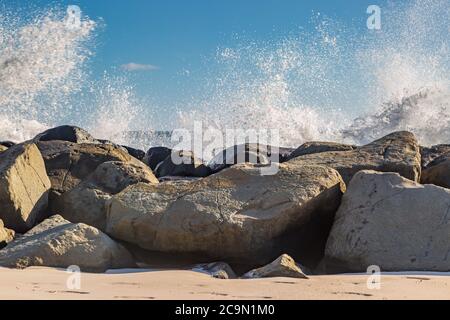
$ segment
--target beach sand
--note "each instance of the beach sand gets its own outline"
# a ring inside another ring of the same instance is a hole
[[[212,278],[208,275],[189,271],[181,271],[121,270],[100,274],[81,273],[81,288],[77,290],[67,288],[67,281],[70,275],[64,270],[48,268],[31,268],[24,270],[12,270],[0,268],[0,299],[4,300],[19,299],[47,299],[64,300],[81,299],[96,300],[100,299],[163,300],[244,299],[257,300],[284,299],[331,299],[335,300],[350,299],[450,299],[450,274],[424,274],[418,273],[390,274],[381,276],[381,289],[375,289],[371,290],[367,288],[368,275],[339,275],[313,276],[308,280],[281,278],[250,280],[221,280]]]

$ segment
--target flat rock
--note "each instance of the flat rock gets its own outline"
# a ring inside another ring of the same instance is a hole
[[[107,205],[107,233],[114,237],[137,245],[148,250],[169,253],[189,253],[211,260],[255,264],[264,264],[283,252],[284,248],[279,247],[284,235],[290,232],[296,236],[290,243],[300,247],[297,242],[302,235],[301,229],[313,235],[304,244],[306,251],[318,251],[322,256],[327,236],[345,186],[338,172],[328,167],[299,165],[294,163],[280,165],[278,174],[270,176],[261,175],[258,166],[247,164],[237,165],[201,180],[192,181],[166,182],[155,185],[137,184],[126,189],[112,198]],[[315,217],[319,219],[318,230],[314,228]]]
[[[247,279],[268,278],[281,277],[294,278],[309,279],[302,270],[300,265],[297,264],[293,258],[286,254],[284,254],[273,262],[267,265],[257,269],[252,270],[243,275],[242,278]]]
[[[0,219],[2,219],[6,227],[21,233],[25,232],[33,227],[47,208],[48,200],[48,194],[50,187],[50,182],[47,174],[42,156],[35,144],[28,143],[13,146],[0,154]]]
[[[326,260],[327,271],[334,272],[365,272],[370,265],[378,265],[382,271],[450,271],[450,190],[430,185],[422,185],[406,179],[395,173],[383,173],[371,171],[362,171],[357,173],[350,183],[336,217],[326,248]]]
[[[109,269],[134,267],[135,265],[131,256],[125,248],[100,231],[94,228],[84,224],[73,224],[59,216],[53,216],[37,226],[18,239],[8,244],[7,247],[0,251],[0,266],[10,268],[25,268],[33,266],[39,266],[63,268],[67,268],[70,266],[78,266],[82,271],[103,272]]]
[[[73,189],[63,194],[57,198],[52,206],[53,212],[58,213],[68,220],[75,223],[84,223],[97,228],[101,230],[105,230],[106,224],[106,212],[105,203],[111,196],[120,192],[129,186],[138,183],[159,183],[158,180],[147,166],[140,166],[131,163],[117,162],[106,162],[99,165],[95,171],[82,182]]]
[[[421,161],[420,148],[414,135],[409,132],[395,132],[369,144],[350,151],[335,151],[318,153],[301,156],[288,161],[291,162],[322,165],[331,167],[337,170],[341,175],[344,181],[348,183],[356,173],[362,170],[372,170],[384,172],[396,172],[408,179],[416,181],[420,181],[421,169]]]

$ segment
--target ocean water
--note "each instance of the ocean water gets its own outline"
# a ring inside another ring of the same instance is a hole
[[[196,121],[202,121],[204,128],[227,129],[277,129],[280,133],[280,145],[288,147],[295,147],[306,141],[321,140],[363,144],[396,130],[408,130],[415,133],[423,146],[450,142],[450,0],[423,0],[391,5],[383,10],[382,30],[362,32],[354,30],[354,26],[316,14],[311,15],[311,22],[315,27],[311,33],[293,29],[285,38],[262,42],[241,38],[234,47],[219,47],[208,59],[211,71],[204,81],[201,92],[187,100],[170,122],[174,128],[192,129]],[[131,79],[105,72],[101,77],[93,77],[89,62],[95,58],[96,35],[108,26],[84,16],[80,28],[73,32],[67,31],[65,11],[61,7],[24,15],[20,12],[0,12],[0,140],[24,141],[47,128],[68,123],[83,127],[99,138],[146,149],[152,145],[170,144],[170,133],[154,132],[152,112],[158,112],[137,97]]]

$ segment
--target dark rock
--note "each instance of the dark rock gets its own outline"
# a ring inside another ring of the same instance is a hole
[[[164,147],[153,147],[148,150],[144,157],[143,162],[146,164],[154,171],[158,165],[171,155],[172,151],[171,149]]]
[[[66,125],[50,129],[38,135],[34,139],[34,141],[65,141],[75,143],[96,143],[97,141],[85,130],[75,126],[70,126]]]
[[[158,178],[168,176],[195,177],[205,177],[211,174],[210,168],[205,165],[200,159],[196,158],[192,152],[188,151],[172,151],[171,155],[170,155],[154,169],[155,174]],[[175,163],[174,160],[175,159],[181,163]]]

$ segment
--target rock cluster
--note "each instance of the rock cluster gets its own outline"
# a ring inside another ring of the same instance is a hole
[[[369,266],[376,265],[385,271],[450,271],[450,166],[450,148],[446,145],[421,147],[413,134],[408,132],[396,132],[364,146],[357,146],[326,142],[308,142],[296,149],[277,148],[255,144],[236,146],[220,152],[207,164],[190,152],[158,147],[144,151],[96,139],[83,129],[69,126],[50,129],[25,143],[0,142],[0,266],[14,268],[34,266],[67,267],[75,265],[84,270],[99,272],[112,268],[132,268],[144,263],[155,265],[163,260],[180,261],[179,268],[196,265],[195,269],[222,279],[272,277],[293,277],[306,279],[305,270],[310,274],[325,272],[365,272]],[[277,172],[272,175],[261,175],[261,168],[277,162]],[[174,164],[174,155],[187,161]]]

